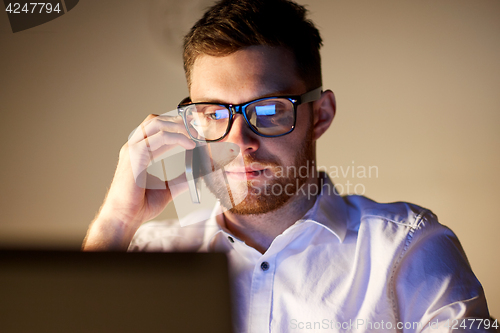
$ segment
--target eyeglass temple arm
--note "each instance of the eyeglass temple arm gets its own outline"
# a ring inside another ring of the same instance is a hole
[[[300,96],[301,98],[300,103],[307,103],[312,102],[318,100],[321,96],[322,90],[322,86],[319,87]]]

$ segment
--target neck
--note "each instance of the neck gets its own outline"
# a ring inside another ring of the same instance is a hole
[[[297,221],[304,216],[307,211],[312,208],[316,200],[317,195],[310,195],[306,189],[304,195],[301,190],[300,193],[291,197],[282,207],[268,213],[243,215],[235,214],[227,210],[224,214],[225,226],[230,232],[250,246],[262,253],[266,252],[274,239]],[[302,186],[307,189],[309,184],[315,184],[320,186],[319,178],[309,178],[307,182]]]

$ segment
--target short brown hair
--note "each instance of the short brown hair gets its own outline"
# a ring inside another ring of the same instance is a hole
[[[302,6],[288,0],[221,0],[207,10],[203,17],[195,24],[184,38],[184,69],[189,87],[191,83],[191,71],[197,57],[202,54],[213,56],[226,56],[246,47],[258,45],[287,47],[294,55],[299,75],[304,81],[309,89],[313,89],[322,85],[321,70],[321,61],[319,52],[322,42],[319,32],[312,22],[306,18],[307,10]]]

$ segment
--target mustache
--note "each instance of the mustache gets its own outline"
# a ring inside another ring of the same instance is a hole
[[[204,162],[204,169],[212,169],[212,171],[223,169],[229,169],[247,166],[258,166],[258,168],[262,168],[273,169],[281,166],[277,159],[272,157],[258,157],[251,155],[240,156],[242,155],[232,156],[224,156],[224,158],[215,158],[211,157]],[[215,157],[221,157],[220,155]]]
[[[260,151],[258,155],[257,152],[243,154],[237,145],[226,143],[220,143],[216,145],[213,144],[196,148],[197,152],[195,155],[203,174],[222,169],[240,169],[244,167],[254,167],[257,169],[263,168],[272,169],[281,166],[278,159],[274,156],[270,155],[264,155]]]
[[[276,158],[268,157],[257,157],[253,155],[245,155],[245,156],[233,159],[229,161],[225,161],[225,163],[219,163],[215,161],[214,162],[217,166],[222,167],[230,168],[243,165],[247,166],[256,165],[263,168],[274,168],[280,166]]]
[[[196,148],[199,153],[200,159],[205,169],[214,169],[240,167],[254,165],[266,168],[271,168],[280,166],[279,160],[274,156],[263,155],[260,151],[257,156],[257,152],[249,153],[244,153],[241,151],[239,146],[233,143],[221,142],[217,142]]]

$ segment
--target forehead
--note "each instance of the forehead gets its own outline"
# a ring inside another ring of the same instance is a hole
[[[261,97],[282,94],[288,94],[293,95],[305,92],[305,85],[298,75],[294,56],[288,49],[281,47],[251,46],[226,56],[217,57],[208,55],[201,55],[195,60],[191,74],[191,86],[190,95],[193,102],[199,102],[204,101],[237,104]]]

